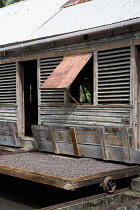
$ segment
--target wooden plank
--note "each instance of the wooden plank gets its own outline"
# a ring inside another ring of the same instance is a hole
[[[74,149],[75,154],[76,156],[80,156],[80,153],[77,142],[77,138],[75,128],[71,127],[69,128],[72,141]]]
[[[99,103],[97,102],[98,90],[97,78],[98,70],[98,61],[97,54],[97,50],[94,51],[94,57],[93,55],[94,63],[93,61],[94,65],[94,78],[93,85],[94,99],[93,98],[94,103],[92,104],[96,105]]]
[[[70,143],[72,144],[72,141],[69,128],[70,127],[66,126],[54,125],[53,127],[55,139],[56,139],[56,142],[60,142],[63,143],[61,142]]]
[[[41,141],[40,135],[39,126],[32,125],[31,127],[33,135],[33,136],[35,139],[37,143],[39,151],[43,151],[43,147]]]
[[[55,151],[54,152],[54,147],[52,143],[52,141],[48,140],[50,141],[46,140],[41,140],[41,142],[40,143],[43,151],[48,152],[54,153]]]
[[[105,137],[104,128],[98,128],[98,131],[100,135],[100,143],[102,151],[103,158],[104,160],[108,160],[108,156],[107,152],[106,147]]]
[[[17,110],[17,114],[19,115],[17,115],[18,131],[18,135],[21,136],[24,134],[24,122],[23,107],[23,81],[22,83],[23,79],[23,66],[19,64],[21,63],[17,62],[16,63],[16,85],[17,83],[16,88],[18,105]]]
[[[17,147],[21,147],[22,146],[21,139],[22,138],[18,137],[17,133],[17,129],[16,124],[12,123],[10,123],[10,129],[12,134],[14,146]]]
[[[123,128],[122,131],[122,135],[123,145],[125,158],[125,162],[128,163],[132,163],[131,155],[131,151],[130,146],[129,137],[128,128]]]
[[[130,46],[131,45],[131,41],[129,40],[121,40],[123,41],[119,41],[111,43],[106,43],[108,44],[105,43],[97,47],[96,46],[97,50],[105,50],[117,48]]]
[[[70,155],[74,156],[75,154],[74,148],[72,143],[61,142],[57,142],[57,146],[60,154]]]
[[[55,138],[54,133],[53,127],[49,127],[50,136],[52,144],[54,149],[54,153],[58,153],[59,155],[59,152]]]
[[[131,69],[130,74],[131,72],[130,77],[131,81],[130,86],[131,92],[130,97],[130,101],[131,105],[134,105],[134,109],[131,112],[131,121],[132,125],[130,126],[132,126],[134,130],[134,134],[135,148],[138,149],[139,149],[140,145],[140,142],[138,134],[138,129],[139,131],[138,126],[138,78],[137,61],[137,55],[136,48],[132,43],[131,48]]]
[[[65,188],[65,189],[69,190],[76,189],[81,187],[88,186],[93,184],[102,183],[106,177],[111,176],[114,180],[123,178],[127,176],[127,177],[131,176],[129,177],[136,175],[134,174],[138,174],[138,170],[139,170],[137,166],[133,166],[135,167],[130,167],[126,169],[118,170],[116,170],[104,173],[96,174],[89,176],[81,178],[74,179],[73,178],[72,183],[66,185]]]
[[[64,188],[67,181],[70,181],[67,179],[58,177],[54,177],[50,175],[46,174],[44,174],[37,172],[30,171],[21,169],[8,166],[6,166],[0,165],[0,173],[3,174],[11,176],[20,178],[33,181],[40,183],[41,183],[57,187],[62,188]]]
[[[37,83],[38,97],[38,105],[40,105],[41,103],[41,92],[39,88],[41,84],[40,83],[40,59],[41,58],[37,57]],[[40,125],[41,124],[40,119],[41,114],[40,113],[40,107],[38,106],[38,124]]]
[[[92,158],[103,159],[103,157],[102,150],[100,145],[92,144],[93,145],[89,144],[88,144],[84,143],[86,144],[78,144],[78,146],[81,156],[86,157]]]
[[[96,127],[91,127],[85,126],[87,127],[83,126],[85,127],[76,126],[78,127],[75,127],[77,138],[77,139],[78,144],[100,144],[100,133],[98,132],[98,128]]]
[[[0,135],[0,145],[6,146],[10,146],[14,147],[15,145],[15,143],[13,141],[13,137],[12,136]]]

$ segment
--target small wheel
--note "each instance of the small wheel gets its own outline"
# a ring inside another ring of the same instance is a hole
[[[103,184],[103,188],[105,192],[109,193],[113,193],[115,191],[116,187],[116,181],[110,177],[106,177],[104,180]]]

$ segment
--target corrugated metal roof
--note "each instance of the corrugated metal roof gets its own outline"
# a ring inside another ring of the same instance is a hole
[[[29,0],[31,1],[20,2],[1,9],[0,10],[0,45],[4,45],[12,43],[27,41],[41,38],[45,38],[64,34],[68,34],[74,32],[82,31],[88,29],[92,29],[116,23],[120,23],[124,21],[131,20],[135,19],[140,17],[140,0],[95,0],[71,6],[62,9],[61,6],[65,4],[68,0]]]
[[[31,35],[36,31],[44,24],[54,16],[59,11],[61,6],[67,1],[65,0],[36,0],[31,0],[29,1],[25,1],[13,4],[4,8],[0,9],[0,45],[2,45],[10,43],[26,41],[30,35]]]

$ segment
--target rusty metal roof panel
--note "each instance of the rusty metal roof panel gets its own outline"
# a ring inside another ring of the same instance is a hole
[[[65,57],[62,61],[56,68],[50,76],[43,84],[40,88],[43,89],[60,89],[67,88],[70,86],[77,76],[82,69],[91,57],[93,55],[90,53],[87,54],[75,55]]]

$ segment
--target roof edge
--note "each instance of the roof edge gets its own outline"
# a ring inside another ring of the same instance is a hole
[[[94,33],[96,33],[108,30],[119,28],[125,27],[131,25],[137,24],[140,23],[140,18],[130,19],[132,20],[123,21],[121,22],[108,25],[95,28],[88,29],[80,31],[70,33],[66,34],[64,34],[52,37],[47,37],[43,39],[28,41],[30,42],[25,42],[20,44],[14,45],[9,46],[0,48],[0,52],[6,51],[10,50],[15,49],[26,47],[34,45],[41,44],[49,42],[57,41],[65,39],[73,38],[75,37],[82,36]]]

